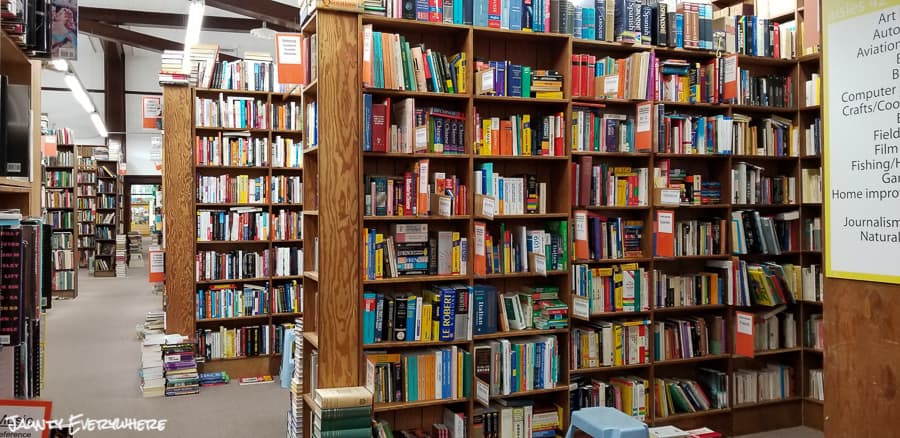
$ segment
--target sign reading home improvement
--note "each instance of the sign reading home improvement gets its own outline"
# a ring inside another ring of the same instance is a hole
[[[825,201],[827,266],[825,271],[829,277],[900,283],[900,153],[900,0],[823,0],[825,105]]]

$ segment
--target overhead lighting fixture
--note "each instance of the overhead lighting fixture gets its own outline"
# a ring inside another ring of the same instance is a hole
[[[204,0],[191,0],[189,3],[188,19],[184,43],[184,54],[182,70],[186,73],[190,71],[191,61],[191,50],[193,46],[199,43],[201,27],[205,8],[205,4]]]
[[[73,96],[86,112],[93,113],[95,108],[91,100],[77,76],[73,73],[69,73],[64,76],[64,81],[71,91]]]
[[[90,116],[92,122],[99,135],[104,138],[108,137],[108,132],[103,121],[98,113],[92,112]]]
[[[51,60],[47,64],[53,69],[60,72],[69,72],[69,65],[67,60],[59,58]]]

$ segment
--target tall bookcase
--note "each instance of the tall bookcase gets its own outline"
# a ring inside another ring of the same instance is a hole
[[[96,246],[94,257],[93,276],[98,277],[116,277],[116,237],[118,233],[121,206],[120,201],[120,184],[118,174],[118,160],[96,159],[96,210],[94,229],[94,239]]]
[[[51,243],[53,272],[52,283],[53,296],[72,298],[77,297],[78,258],[77,251],[76,194],[76,146],[72,144],[64,144],[58,135],[57,154],[46,158],[44,168],[44,194],[45,220],[52,225]]]
[[[804,82],[818,69],[818,54],[786,60],[738,55],[738,65],[755,76],[781,75],[791,78],[793,102],[785,107],[584,98],[572,95],[572,54],[588,54],[621,58],[637,52],[651,52],[660,59],[684,59],[692,63],[717,59],[715,52],[585,41],[559,34],[527,33],[479,27],[388,19],[320,6],[303,26],[304,35],[317,37],[318,78],[303,89],[305,100],[317,102],[317,120],[306,120],[306,126],[316,126],[318,142],[305,144],[304,163],[306,182],[304,236],[316,245],[305,253],[304,293],[303,390],[307,396],[312,388],[366,384],[366,353],[409,353],[452,345],[468,352],[490,340],[553,335],[561,352],[558,386],[491,399],[534,399],[539,405],[560,406],[563,430],[571,413],[570,385],[583,377],[600,380],[631,376],[649,382],[647,422],[653,425],[673,424],[683,428],[709,426],[730,436],[801,424],[822,428],[822,403],[810,398],[809,369],[822,369],[821,351],[807,347],[806,327],[812,315],[821,314],[821,302],[799,300],[785,308],[794,318],[795,347],[758,350],[751,359],[734,354],[737,311],[763,314],[769,307],[710,304],[670,307],[651,302],[646,310],[595,313],[577,319],[571,269],[539,275],[532,273],[474,275],[470,248],[467,275],[406,277],[365,280],[363,241],[366,227],[384,232],[397,223],[425,223],[430,231],[455,230],[473,246],[477,223],[543,228],[549,222],[565,220],[573,227],[579,211],[640,222],[643,230],[640,254],[623,258],[571,259],[569,265],[603,269],[630,263],[647,272],[653,297],[655,272],[685,276],[705,271],[709,262],[779,263],[805,267],[822,263],[820,247],[814,247],[804,232],[795,248],[777,255],[732,255],[731,231],[721,230],[726,249],[720,254],[654,257],[653,229],[658,212],[674,211],[674,221],[732,217],[733,211],[757,211],[763,216],[797,212],[799,224],[822,215],[819,203],[803,198],[803,170],[820,168],[820,155],[806,153],[807,128],[819,114],[818,105],[805,106]],[[413,293],[432,284],[494,285],[499,291],[515,291],[527,286],[559,286],[561,296],[569,305],[569,329],[502,332],[445,343],[400,342],[362,343],[364,291]],[[791,121],[798,155],[734,154],[690,155],[660,152],[656,131],[648,152],[572,152],[572,113],[581,109],[636,116],[639,106],[650,105],[653,127],[658,127],[665,114],[749,116],[755,123],[775,115]],[[469,75],[466,94],[444,94],[351,87],[359,83],[364,25],[371,25],[373,30],[401,34],[406,40],[446,54],[466,53],[471,74],[472,60],[506,60],[564,74],[563,99],[543,99],[482,96],[473,92],[473,78]],[[549,185],[546,213],[487,218],[477,216],[472,190],[466,199],[468,214],[449,217],[373,217],[365,215],[368,175],[401,175],[422,158],[434,169],[459,176],[459,183],[474,188],[473,172],[489,161],[501,175],[532,174]],[[695,357],[656,360],[650,344],[650,360],[643,364],[573,369],[572,332],[594,323],[631,320],[645,321],[649,330],[664,321],[692,319],[714,320],[717,316],[724,326],[723,353]],[[650,193],[646,205],[613,206],[573,205],[575,166],[589,158],[592,164],[648,169],[652,185],[653,169],[665,162],[721,184],[721,200],[710,204],[666,206],[656,203]],[[363,152],[364,129],[363,98],[367,93],[375,100],[415,98],[416,106],[437,106],[466,114],[465,152],[453,155]],[[476,113],[483,117],[505,117],[515,114],[545,115],[559,112],[564,113],[563,152],[560,156],[479,156],[472,148]],[[656,378],[695,378],[701,366],[724,374],[730,390],[726,408],[661,417],[654,410]],[[471,431],[473,414],[478,407],[474,387],[471,398],[375,404],[375,417],[390,421],[395,430],[441,423],[444,407],[464,413]],[[794,178],[792,202],[786,204],[732,203],[732,170],[740,163],[756,165],[765,176]],[[789,367],[790,396],[753,403],[735,403],[735,374],[743,369],[757,370],[771,364]],[[308,396],[303,419],[312,419]],[[359,108],[356,117],[347,117],[347,108]],[[348,321],[359,321],[355,329],[348,329]],[[785,22],[797,14],[777,18]]]
[[[198,337],[211,345],[214,336],[244,336],[269,337],[269,350],[230,354],[213,351],[202,366],[203,372],[226,371],[234,377],[276,374],[281,364],[282,333],[302,312],[303,203],[302,192],[303,169],[299,146],[303,136],[300,126],[286,124],[283,119],[275,125],[268,115],[263,123],[234,127],[209,119],[215,111],[202,105],[212,102],[225,104],[229,100],[250,100],[257,109],[273,110],[272,115],[293,104],[299,123],[300,95],[259,91],[212,89],[166,86],[163,91],[167,109],[164,115],[167,128],[163,173],[165,224],[167,326],[169,331]],[[245,314],[217,313],[212,296],[222,289],[256,293],[261,307]],[[201,224],[201,218],[217,221],[220,215],[236,215],[246,213],[242,220],[256,221],[258,231],[266,221],[270,233],[224,237],[222,228]],[[228,263],[244,263],[247,258],[253,259],[252,275],[212,271]]]
[[[78,267],[93,269],[92,263],[96,249],[96,243],[94,238],[97,218],[97,186],[98,177],[96,163],[92,155],[92,146],[77,146],[76,204],[77,212],[76,217],[78,233],[77,245],[78,249]]]

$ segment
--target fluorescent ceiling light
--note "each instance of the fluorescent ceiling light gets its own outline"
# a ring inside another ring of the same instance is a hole
[[[48,61],[48,65],[55,70],[61,72],[68,72],[69,66],[67,60],[59,58]]]
[[[108,137],[108,133],[104,123],[99,114],[93,111],[90,116],[92,122],[99,135],[104,138]]]
[[[71,73],[65,75],[64,80],[66,84],[72,92],[73,96],[86,112],[90,113],[94,112],[94,106],[91,100],[77,76]]]
[[[187,73],[190,71],[191,60],[190,62],[191,48],[199,43],[201,27],[205,8],[205,4],[204,0],[192,0],[189,4],[189,13],[184,43],[183,71]]]

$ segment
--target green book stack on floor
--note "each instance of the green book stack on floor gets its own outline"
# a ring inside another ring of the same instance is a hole
[[[372,434],[372,393],[364,387],[345,387],[343,388],[333,388],[317,389],[314,395],[313,422],[312,438],[370,438]]]

